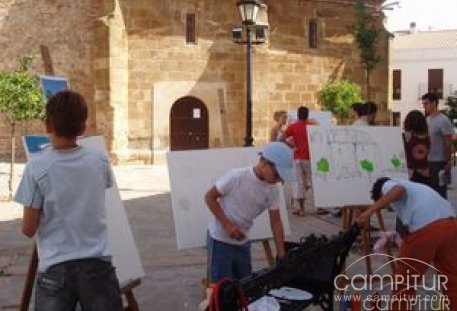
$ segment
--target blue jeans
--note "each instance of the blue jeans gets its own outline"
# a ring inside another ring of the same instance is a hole
[[[208,263],[210,274],[210,280],[213,284],[224,278],[236,279],[240,279],[252,275],[251,256],[250,248],[251,244],[249,241],[242,245],[234,245],[215,240],[208,234],[207,239]]]
[[[98,259],[84,259],[65,262],[51,266],[45,273],[38,273],[36,282],[35,297],[35,311],[74,311],[78,301],[83,311],[123,311],[123,306],[121,292],[118,280],[115,273],[115,269],[110,262],[103,261]]]

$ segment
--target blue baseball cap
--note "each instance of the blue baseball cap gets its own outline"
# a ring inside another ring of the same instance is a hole
[[[296,177],[294,173],[293,164],[293,153],[291,148],[284,143],[280,142],[271,142],[262,149],[259,154],[264,158],[274,164],[280,176],[283,181],[295,181]]]

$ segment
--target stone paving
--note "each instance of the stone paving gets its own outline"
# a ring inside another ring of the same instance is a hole
[[[171,207],[171,202],[167,170],[165,166],[116,166],[114,170],[117,181],[146,274],[140,286],[133,291],[142,310],[196,310],[202,294],[201,279],[205,276],[206,266],[206,253],[204,249],[195,249],[183,251],[177,251]],[[22,210],[20,206],[10,202],[0,202],[0,310],[16,310],[19,303],[23,284],[33,241],[21,235],[19,231]],[[340,231],[339,219],[332,216],[316,216],[311,206],[310,213],[304,217],[297,217],[289,214],[292,234],[287,240],[298,241],[300,237],[311,233],[331,235]],[[265,267],[266,263],[262,248],[256,244],[253,250],[254,266],[258,268]],[[0,195],[6,195],[7,163],[0,163]],[[384,216],[388,228],[393,228],[394,213],[386,212]],[[347,262],[353,262],[360,257],[356,254],[351,254]],[[457,191],[451,191],[451,201],[456,203]],[[24,165],[20,164],[15,167],[19,176]],[[319,310],[317,307],[306,310]],[[364,269],[362,264],[360,270]]]

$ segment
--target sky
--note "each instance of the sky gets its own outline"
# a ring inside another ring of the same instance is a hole
[[[456,10],[457,0],[398,0],[400,7],[394,5],[392,10],[383,10],[388,17],[386,26],[389,31],[404,30],[409,29],[410,22],[416,22],[416,29],[424,31],[429,30],[457,29],[457,8]],[[396,1],[395,0],[391,0],[383,2],[385,4]]]

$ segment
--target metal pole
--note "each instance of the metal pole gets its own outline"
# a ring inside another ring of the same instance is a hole
[[[246,102],[246,128],[245,147],[253,146],[252,127],[252,47],[251,30],[251,26],[246,26],[247,40],[247,68],[246,87],[247,85],[246,94],[247,95]]]

